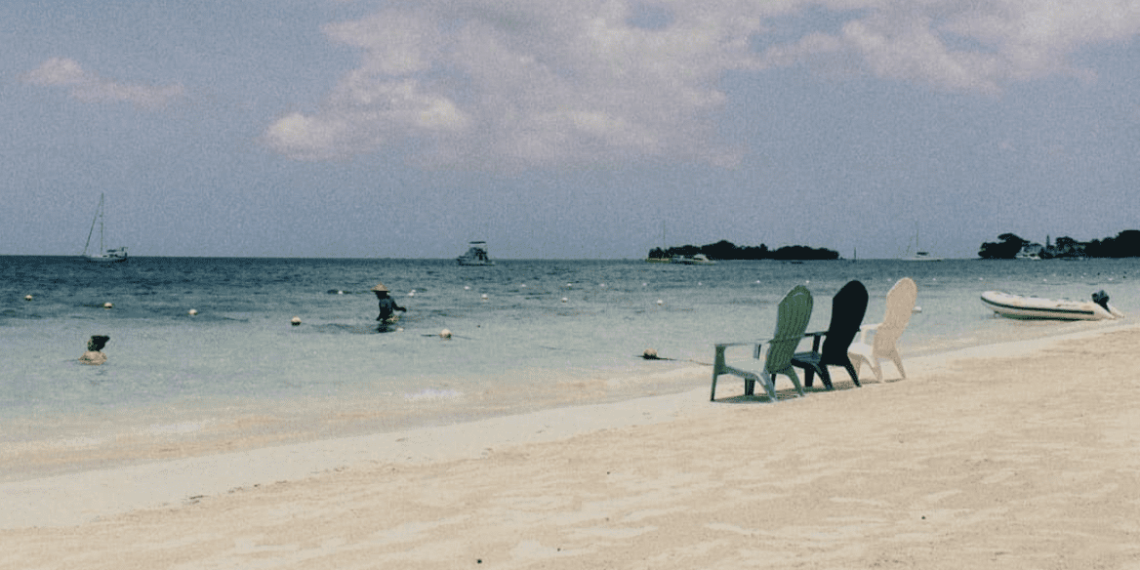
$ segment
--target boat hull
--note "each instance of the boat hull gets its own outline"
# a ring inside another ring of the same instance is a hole
[[[457,258],[457,261],[460,266],[494,266],[495,262],[489,257],[486,243],[482,241],[470,242],[470,247],[467,252]]]
[[[96,263],[117,263],[126,262],[128,258],[124,256],[123,257],[93,256],[84,256],[84,259],[89,262]]]
[[[1106,308],[1092,301],[1060,300],[1021,296],[997,291],[986,291],[980,296],[984,306],[998,314],[1009,318],[1022,319],[1085,320],[1106,320],[1120,318],[1125,316],[1110,305]]]
[[[87,261],[95,263],[115,263],[127,261],[128,257],[126,248],[119,248],[117,249],[107,250],[104,254],[86,255],[81,256]]]

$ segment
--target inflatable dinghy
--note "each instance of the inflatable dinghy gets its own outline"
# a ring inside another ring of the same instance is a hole
[[[1123,318],[1124,314],[1108,304],[1108,295],[1103,291],[1094,292],[1090,301],[1059,300],[1025,296],[996,291],[986,291],[980,296],[984,306],[1005,317],[1025,319],[1092,320],[1102,320]]]

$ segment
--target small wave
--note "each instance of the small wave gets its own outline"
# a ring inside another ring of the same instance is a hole
[[[154,435],[170,435],[192,433],[198,432],[203,430],[207,422],[201,421],[188,421],[171,424],[154,424],[147,427],[143,432]]]
[[[450,389],[442,389],[428,388],[415,393],[405,395],[405,400],[410,401],[434,401],[456,399],[462,397],[462,392]]]

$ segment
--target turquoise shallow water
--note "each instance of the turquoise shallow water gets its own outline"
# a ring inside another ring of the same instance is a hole
[[[901,344],[905,354],[917,355],[1011,339],[1058,334],[1098,326],[1094,323],[1021,322],[993,317],[977,300],[982,290],[995,289],[1051,297],[1085,298],[1098,288],[1108,291],[1113,304],[1130,316],[1140,312],[1140,260],[907,262],[888,260],[813,262],[722,262],[712,266],[678,266],[629,261],[502,261],[495,267],[460,267],[450,260],[358,260],[135,258],[123,265],[99,266],[69,258],[0,256],[0,457],[42,445],[90,449],[137,440],[164,439],[183,443],[201,438],[264,437],[267,441],[298,440],[436,424],[551,407],[681,391],[707,385],[707,375],[684,368],[710,362],[714,341],[763,339],[772,331],[776,303],[794,284],[806,284],[816,299],[811,328],[827,328],[831,297],[848,279],[862,279],[871,295],[866,322],[881,318],[885,293],[898,277],[909,276],[919,282],[919,307]],[[396,331],[381,333],[375,328],[376,302],[368,288],[382,280],[407,312]],[[109,334],[108,364],[92,368],[75,362],[91,334]],[[638,358],[647,347],[674,361],[650,362]],[[0,478],[20,470],[10,464],[0,467]],[[443,328],[453,332],[450,341],[438,337]]]

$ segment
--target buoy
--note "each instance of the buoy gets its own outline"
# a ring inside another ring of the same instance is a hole
[[[568,298],[567,297],[564,297],[560,299],[562,303],[566,303],[568,302]]]
[[[31,301],[33,300],[33,296],[29,294],[29,295],[24,296],[26,301]]]
[[[453,336],[452,335],[451,331],[448,329],[443,329],[439,334],[440,337],[444,339],[449,339]]]
[[[302,321],[299,317],[295,316],[291,319],[291,325],[296,326],[300,325]]]
[[[470,287],[468,286],[464,286],[464,290],[470,290]]]
[[[482,294],[481,297],[482,300],[485,301],[488,299],[488,295],[486,294]]]
[[[663,305],[663,301],[662,299],[658,299],[656,302],[657,305]]]
[[[197,310],[192,308],[192,309],[189,310],[188,313],[190,316],[194,316],[198,314],[198,312]]]
[[[111,309],[113,308],[113,304],[110,302],[106,302],[103,304],[103,308],[107,309]]]

